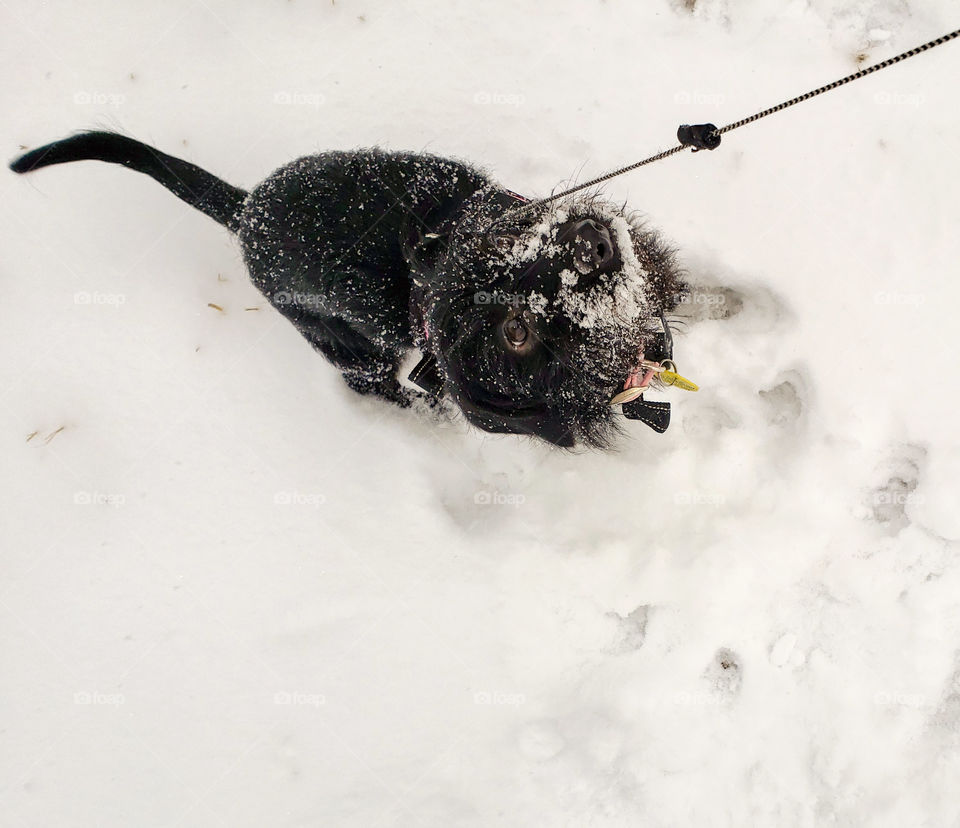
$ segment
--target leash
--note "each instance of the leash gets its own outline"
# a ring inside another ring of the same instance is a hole
[[[488,226],[488,232],[509,216],[520,214],[592,187],[685,150],[713,150],[720,146],[722,135],[847,84],[960,37],[959,29],[936,39],[791,99],[720,128],[711,123],[680,126],[677,131],[678,145],[637,162],[620,168],[548,197],[532,200],[510,191],[502,192],[506,210]],[[609,401],[611,406],[620,405],[622,413],[629,419],[641,421],[660,434],[667,430],[670,420],[670,403],[645,400],[643,396],[654,376],[664,385],[697,392],[697,385],[678,374],[674,363],[672,334],[665,316],[660,314],[663,331],[655,339],[659,360],[641,359],[637,377],[629,377],[622,390]],[[444,391],[445,381],[440,372],[436,356],[427,352],[409,375],[409,380],[432,396],[441,397]]]
[[[673,155],[689,148],[695,151],[716,149],[720,144],[722,135],[871,74],[960,37],[960,28],[929,42],[818,88],[720,128],[713,124],[681,125],[677,132],[678,145],[637,162],[623,167],[551,196],[526,202],[513,208],[511,212],[523,212],[552,202]]]

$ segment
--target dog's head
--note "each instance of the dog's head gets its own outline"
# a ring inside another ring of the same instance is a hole
[[[683,288],[672,254],[654,233],[619,208],[595,198],[571,199],[537,208],[504,212],[503,192],[478,194],[467,205],[448,233],[435,238],[428,276],[419,287],[426,347],[435,357],[446,388],[471,423],[490,432],[534,435],[564,448],[581,443],[599,447],[608,445],[617,427],[610,401],[636,369],[646,349],[648,359],[663,313],[672,308]]]

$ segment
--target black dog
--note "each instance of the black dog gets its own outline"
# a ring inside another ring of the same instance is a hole
[[[535,205],[502,188],[468,165],[428,155],[371,150],[320,153],[285,165],[248,194],[197,167],[121,135],[91,131],[30,151],[10,165],[16,173],[85,158],[118,163],[148,175],[238,235],[252,280],[276,308],[341,371],[351,388],[407,406],[418,393],[402,386],[396,376],[403,354],[416,346],[426,355],[410,379],[436,397],[448,392],[471,423],[487,431],[534,435],[559,446],[606,446],[617,427],[610,399],[621,391],[648,387],[650,361],[671,357],[664,315],[684,291],[672,255],[654,234],[608,203],[589,197]],[[624,404],[624,412],[662,432],[668,416],[665,403],[645,403],[641,398]]]

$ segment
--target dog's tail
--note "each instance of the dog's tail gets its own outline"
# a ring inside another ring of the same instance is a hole
[[[51,165],[81,160],[97,160],[120,164],[148,175],[186,202],[228,228],[233,229],[241,206],[247,194],[193,164],[165,154],[147,145],[122,135],[103,131],[90,131],[34,149],[10,163],[10,169],[20,174]]]

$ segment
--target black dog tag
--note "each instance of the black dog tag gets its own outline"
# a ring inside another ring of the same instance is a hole
[[[622,413],[629,419],[642,421],[658,433],[664,433],[668,428],[670,421],[670,402],[645,401],[641,398],[622,404]]]

